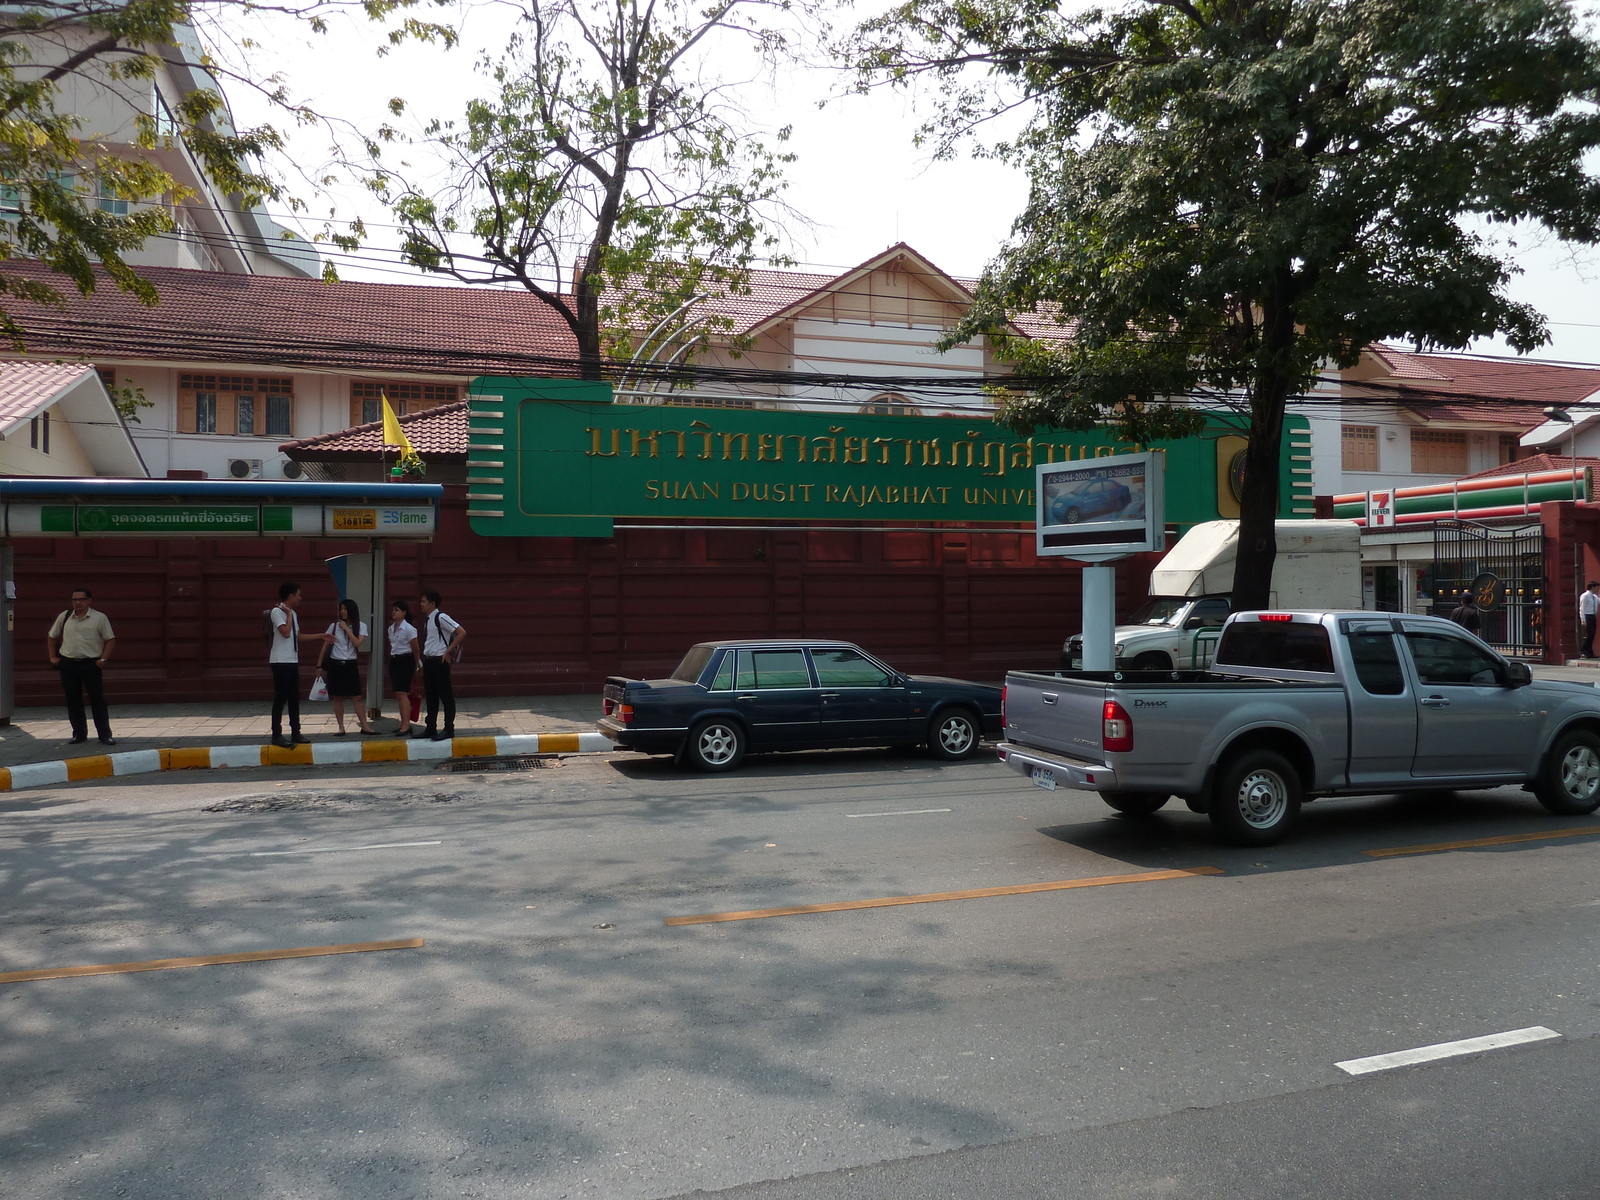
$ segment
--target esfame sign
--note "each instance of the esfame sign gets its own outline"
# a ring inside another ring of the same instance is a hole
[[[469,401],[468,514],[474,531],[487,536],[612,536],[614,520],[667,518],[691,522],[801,520],[834,523],[914,522],[971,523],[1032,527],[1037,503],[1036,470],[1041,464],[1081,464],[1146,449],[1119,441],[1107,431],[1038,431],[1022,437],[987,419],[653,405],[614,405],[608,384],[485,376],[475,381]],[[1202,438],[1162,446],[1171,492],[1166,519],[1186,524],[1216,518],[1215,454]]]

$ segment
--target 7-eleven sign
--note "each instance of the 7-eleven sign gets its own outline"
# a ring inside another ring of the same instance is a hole
[[[1384,491],[1368,491],[1367,496],[1367,514],[1366,523],[1368,529],[1391,527],[1395,526],[1395,504],[1394,493],[1391,489]]]

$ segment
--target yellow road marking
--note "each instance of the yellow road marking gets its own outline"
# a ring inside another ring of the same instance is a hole
[[[361,744],[363,762],[407,761],[409,756],[409,745],[407,740],[385,740]]]
[[[455,737],[452,742],[452,755],[461,757],[492,756],[496,755],[496,739],[492,736]]]
[[[1386,848],[1361,851],[1364,855],[1376,858],[1437,852],[1460,849],[1587,835],[1600,835],[1600,825],[1554,831],[1543,831],[1411,846]]]
[[[113,768],[109,755],[92,755],[66,761],[69,782],[113,776]]]
[[[559,733],[555,734],[540,734],[538,746],[541,753],[579,752],[580,748],[579,735],[575,733]]]
[[[162,770],[210,768],[210,748],[176,748],[161,750]]]
[[[0,984],[85,976],[143,972],[201,966],[231,964],[400,949],[419,948],[425,943],[422,938],[313,947],[305,947],[262,951],[71,967],[48,968],[0,973]]]
[[[1175,880],[1196,876],[1225,874],[1221,868],[1207,866],[1193,868],[974,889],[788,907],[695,915],[666,918],[665,924],[673,926],[745,920],[814,913],[841,911],[1010,895],[1124,884]]]

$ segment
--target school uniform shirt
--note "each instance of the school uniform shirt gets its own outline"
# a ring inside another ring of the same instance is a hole
[[[425,620],[426,635],[423,647],[423,657],[442,657],[459,624],[441,611],[437,610]]]
[[[1580,614],[1584,617],[1596,616],[1600,611],[1600,596],[1586,589],[1580,596]]]
[[[269,664],[299,664],[299,639],[298,617],[292,611],[279,606],[272,610],[271,618],[273,630],[273,638],[269,656]],[[285,636],[281,631],[283,625],[288,625],[290,629],[289,635]]]
[[[325,631],[334,638],[328,657],[342,661],[353,661],[357,659],[358,653],[355,643],[339,623],[335,622]],[[364,622],[359,622],[357,630],[358,637],[365,638],[368,634],[368,625]]]
[[[411,642],[418,637],[418,630],[407,621],[402,620],[388,627],[388,637],[391,657],[412,657]]]
[[[49,633],[49,637],[62,639],[59,651],[61,658],[97,660],[102,656],[105,643],[115,637],[109,621],[103,614],[91,608],[82,619],[69,611],[58,616]]]

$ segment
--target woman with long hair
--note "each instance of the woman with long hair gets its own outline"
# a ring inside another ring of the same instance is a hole
[[[370,737],[378,732],[369,725],[366,712],[357,654],[368,638],[368,628],[360,619],[359,608],[355,601],[345,598],[339,602],[337,621],[326,630],[330,641],[326,643],[318,664],[319,672],[323,671],[322,659],[326,658],[326,682],[338,728],[336,736],[345,736],[345,699],[354,699],[354,712],[362,734]]]
[[[417,630],[409,621],[409,603],[403,599],[394,599],[391,606],[391,624],[388,628],[387,639],[390,655],[389,664],[390,684],[399,708],[399,725],[395,733],[403,735],[412,731],[411,687],[421,659]]]

